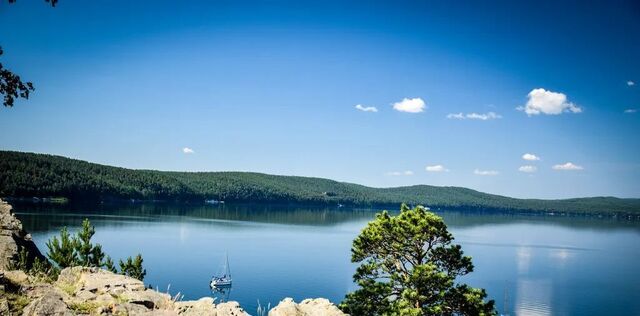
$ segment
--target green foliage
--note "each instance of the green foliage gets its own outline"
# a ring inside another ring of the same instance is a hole
[[[474,268],[470,257],[464,255],[460,246],[452,244],[453,238],[442,219],[421,206],[411,209],[403,204],[399,215],[391,216],[386,210],[375,217],[353,242],[352,253],[352,261],[360,264],[353,278],[360,288],[354,292],[348,294],[339,307],[353,316],[364,315],[495,315],[494,301],[485,302],[486,292],[482,289],[475,289],[463,284],[456,283],[457,278],[472,272]]]
[[[103,268],[114,273],[118,272],[112,259],[104,253],[100,244],[93,244],[91,240],[95,233],[95,227],[91,225],[89,220],[85,218],[81,228],[74,237],[70,235],[66,227],[62,227],[59,238],[55,236],[46,243],[49,250],[47,256],[61,269],[75,266],[96,267]],[[143,281],[146,271],[143,267],[143,257],[139,254],[134,258],[130,257],[125,261],[119,260],[121,274],[133,277]]]
[[[6,299],[8,307],[8,315],[23,315],[23,311],[26,306],[31,302],[31,299],[26,295],[22,293],[2,293],[2,298]]]
[[[28,271],[30,267],[29,268],[28,261],[28,253],[26,249],[23,248],[19,250],[17,260],[13,261],[10,261],[10,262],[6,268],[9,270],[19,270]]]
[[[28,274],[37,278],[43,281],[49,282],[56,279],[59,271],[54,267],[45,259],[44,260],[38,257],[33,258],[33,262],[29,262],[29,253],[26,248],[21,248],[18,253],[16,260],[10,264],[7,268],[9,270],[21,270]]]
[[[201,201],[215,199],[235,202],[297,203],[323,205],[384,206],[398,205],[403,202],[413,205],[427,205],[432,208],[475,210],[481,209],[531,211],[548,211],[582,213],[613,213],[640,214],[640,199],[621,199],[610,197],[603,197],[557,200],[517,199],[483,193],[461,187],[442,187],[422,185],[392,188],[375,188],[318,178],[279,176],[245,172],[166,172],[147,170],[135,170],[106,166],[50,155],[0,151],[0,196],[19,197],[62,197],[74,200],[88,200],[92,201],[137,199],[142,200]]]
[[[58,267],[63,268],[74,266],[99,267],[105,266],[105,255],[100,244],[92,244],[91,239],[95,233],[95,228],[91,225],[89,220],[85,219],[80,230],[77,232],[76,236],[71,236],[68,232],[66,227],[61,228],[60,238],[55,236],[46,243],[49,250],[48,256]]]
[[[95,233],[95,228],[90,223],[88,219],[84,219],[81,230],[77,233],[77,237],[75,239],[75,247],[78,257],[77,265],[92,267],[100,267],[104,265],[104,261],[105,255],[102,250],[102,246],[99,244],[94,245],[91,243],[91,239]]]
[[[124,261],[120,260],[119,263],[121,274],[129,276],[137,279],[142,281],[146,274],[146,269],[142,267],[143,261],[142,257],[139,253],[135,258],[129,257]]]
[[[117,273],[117,270],[113,261],[110,256],[106,256],[106,258],[104,262],[104,268],[109,271],[115,273]]]
[[[23,82],[20,77],[11,71],[7,69],[0,62],[0,95],[4,97],[2,102],[5,107],[9,107],[13,106],[15,98],[21,98],[28,99],[30,94],[34,89],[32,82]],[[4,53],[0,46],[0,56]]]
[[[70,236],[66,227],[63,227],[60,232],[60,238],[54,236],[46,243],[48,250],[47,256],[60,268],[64,268],[78,265],[78,255],[76,249],[76,243],[74,238]]]

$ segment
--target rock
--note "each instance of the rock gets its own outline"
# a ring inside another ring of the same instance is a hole
[[[174,311],[176,311],[178,315],[191,316],[195,316],[216,315],[216,308],[214,304],[214,299],[209,297],[205,297],[200,299],[196,301],[186,301],[176,302],[175,305]]]
[[[62,270],[55,285],[70,296],[68,300],[75,306],[86,304],[105,309],[110,313],[117,311],[127,315],[140,315],[144,312],[152,312],[157,315],[157,310],[168,311],[172,314],[178,315],[174,310],[174,303],[171,299],[170,295],[145,288],[143,282],[130,277],[113,273],[102,269],[82,267],[75,267]]]
[[[251,316],[243,310],[240,306],[238,302],[232,301],[231,302],[227,302],[218,304],[216,306],[216,316]]]
[[[292,298],[284,298],[279,304],[269,311],[268,316],[300,316],[304,315]]]
[[[110,313],[114,315],[139,315],[148,312],[149,310],[145,307],[139,304],[123,303],[124,304],[119,304],[114,306],[111,310],[107,310],[107,314]]]
[[[112,273],[102,269],[82,267],[75,267],[62,270],[56,282],[58,286],[71,290],[75,293],[82,291],[87,291],[97,295],[107,293],[107,294],[120,295],[127,292],[136,291],[144,291],[145,287],[142,281],[130,277]]]
[[[67,308],[62,296],[55,292],[52,291],[47,293],[43,296],[33,301],[26,306],[23,312],[23,316],[70,316],[74,314]]]
[[[336,306],[328,300],[323,298],[318,298],[314,299],[305,299],[298,305],[299,309],[303,311],[304,315],[313,316],[339,316],[346,315]]]
[[[328,300],[323,298],[309,299],[304,300],[299,304],[295,303],[292,298],[285,298],[275,307],[269,311],[269,316],[348,316],[348,315],[339,310],[335,305]]]
[[[9,307],[8,302],[6,298],[0,296],[0,315],[9,315]]]
[[[129,302],[130,303],[142,305],[150,309],[173,309],[173,302],[168,294],[157,292],[153,290],[147,290],[143,291],[132,291],[126,292],[120,295],[120,298]]]
[[[10,284],[15,287],[20,287],[27,286],[29,283],[29,279],[28,275],[24,272],[20,270],[15,270],[13,271],[5,271],[4,274],[4,280]]]
[[[0,200],[0,269],[7,269],[17,263],[18,256],[21,249],[25,249],[28,253],[27,264],[29,267],[37,257],[43,261],[46,259],[38,249],[28,233],[23,230],[21,222],[17,219],[12,211],[12,207],[4,201]]]

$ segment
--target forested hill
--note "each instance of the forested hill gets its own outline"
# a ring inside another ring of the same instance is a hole
[[[94,201],[127,199],[181,201],[203,201],[209,199],[224,200],[228,202],[267,202],[313,204],[340,204],[358,206],[396,206],[403,202],[410,204],[422,204],[433,208],[468,209],[505,209],[525,211],[550,211],[584,213],[640,213],[640,199],[622,199],[611,197],[600,197],[557,200],[518,199],[484,193],[460,187],[442,187],[425,185],[391,188],[374,188],[319,178],[271,175],[247,172],[172,172],[128,169],[101,165],[53,155],[0,151],[0,197],[64,197],[74,200],[87,200]]]

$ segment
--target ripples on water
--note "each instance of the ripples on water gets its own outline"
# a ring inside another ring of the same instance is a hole
[[[62,206],[18,204],[15,208],[26,229],[31,232],[38,246],[45,250],[44,242],[65,225],[75,230],[86,216],[90,218],[97,231],[95,238],[107,252],[118,258],[142,252],[148,273],[145,282],[164,291],[169,287],[172,294],[181,293],[188,299],[214,295],[220,299],[238,300],[250,313],[254,313],[258,302],[275,304],[287,295],[299,300],[309,297],[327,297],[337,304],[348,291],[355,289],[351,279],[355,266],[349,262],[351,241],[375,214],[372,210],[290,207],[274,205],[204,205],[138,204],[87,206]],[[513,315],[640,315],[640,274],[635,264],[640,255],[640,223],[622,220],[501,213],[439,212],[466,253],[473,257],[475,271],[461,280],[473,286],[486,288],[501,313]],[[222,258],[228,250],[235,286],[226,293],[212,293],[208,286],[211,275],[217,271]]]

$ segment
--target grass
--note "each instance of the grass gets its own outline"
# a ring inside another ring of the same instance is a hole
[[[1,293],[0,293],[7,301],[9,309],[9,315],[22,315],[24,308],[30,303],[30,299],[26,296],[21,294],[11,293]]]
[[[61,282],[57,284],[58,288],[59,288],[66,293],[71,296],[75,293],[75,286],[72,284],[67,283],[63,282]]]
[[[81,302],[77,303],[73,303],[69,304],[69,308],[75,312],[79,314],[91,314],[103,306],[102,304],[95,302]]]

